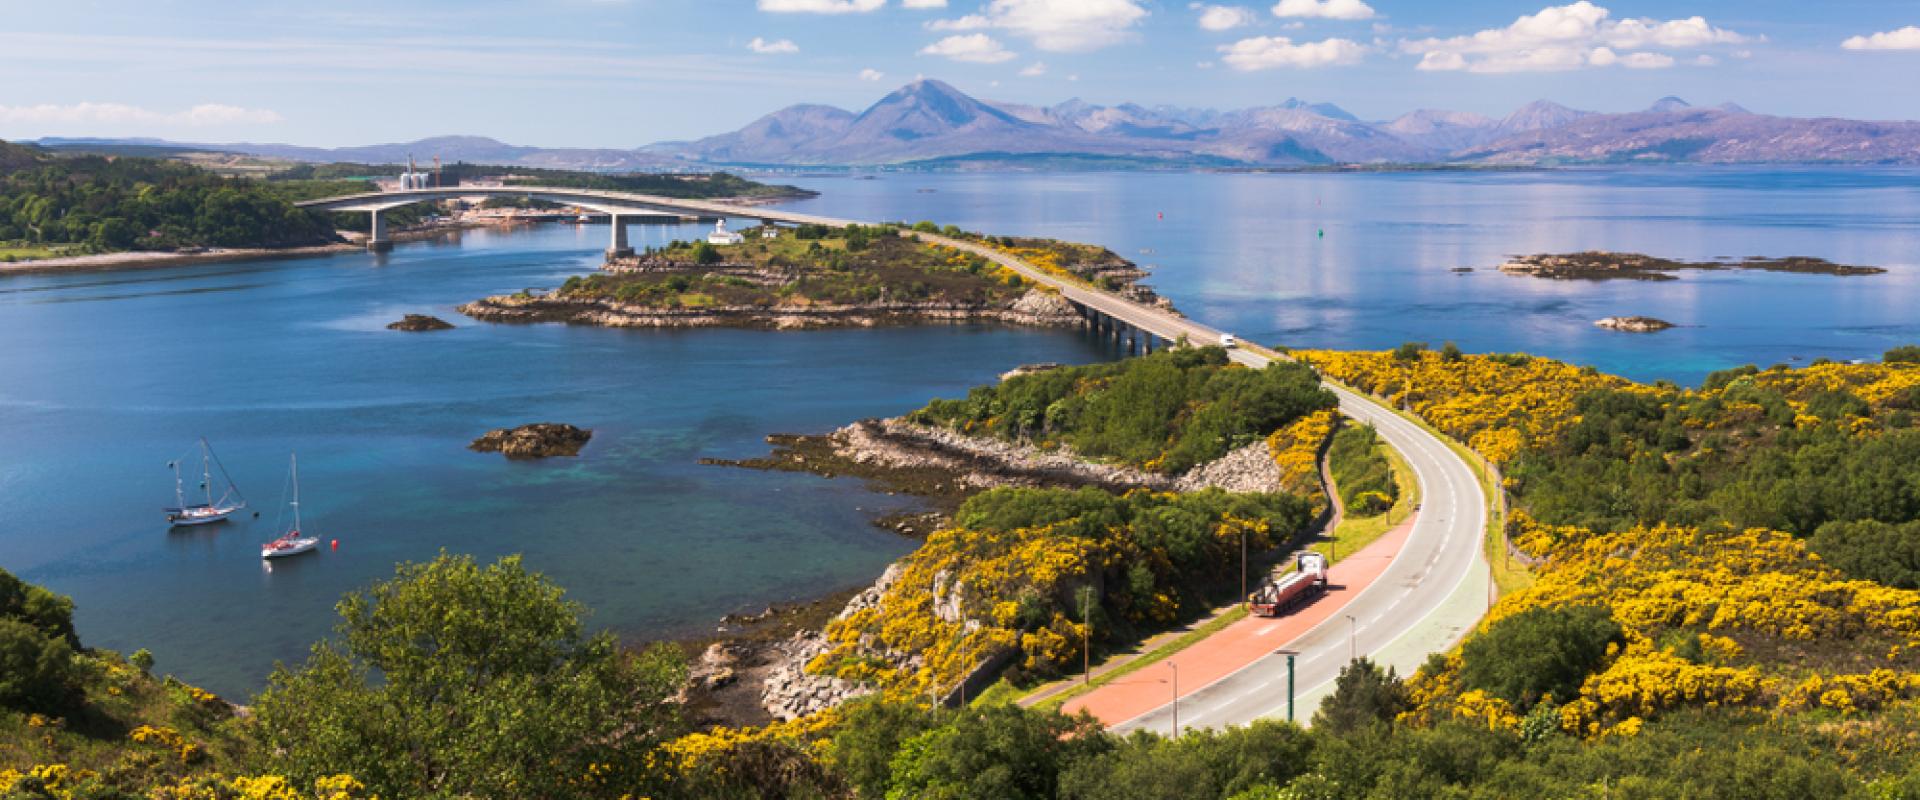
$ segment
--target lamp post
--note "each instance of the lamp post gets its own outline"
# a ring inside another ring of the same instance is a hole
[[[1240,531],[1241,559],[1240,582],[1240,598],[1243,603],[1247,602],[1248,593],[1246,592],[1247,580],[1247,556],[1246,533],[1243,525]]]
[[[1346,619],[1350,622],[1350,661],[1357,660],[1357,619],[1352,615],[1345,615]]]
[[[1286,656],[1288,672],[1287,685],[1288,702],[1287,709],[1287,720],[1291,722],[1295,721],[1295,663],[1298,651],[1286,649],[1274,650],[1274,654]]]
[[[1172,722],[1173,738],[1179,738],[1180,732],[1178,714],[1178,702],[1179,698],[1177,665],[1169,660],[1168,665],[1173,674],[1172,683],[1173,694],[1172,703]]]
[[[1091,605],[1094,591],[1092,586],[1084,586],[1080,591],[1082,618],[1086,629],[1083,639],[1083,686],[1090,686],[1090,643],[1092,632]]]

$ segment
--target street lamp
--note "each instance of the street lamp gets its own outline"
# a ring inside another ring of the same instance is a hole
[[[1246,533],[1245,527],[1241,526],[1240,534],[1241,556],[1240,585],[1240,598],[1243,603],[1247,602],[1248,593],[1246,592],[1247,578],[1247,556]]]
[[[1352,615],[1345,615],[1346,619],[1350,622],[1350,661],[1357,661],[1357,619]]]
[[[1177,665],[1169,660],[1168,665],[1173,674],[1172,685],[1173,692],[1172,707],[1172,722],[1173,738],[1178,739],[1180,734],[1178,714],[1178,702],[1179,698]]]
[[[1287,659],[1288,672],[1287,687],[1288,698],[1287,713],[1287,720],[1291,722],[1295,721],[1295,661],[1299,651],[1285,649],[1278,649],[1272,652],[1276,655],[1285,655]]]

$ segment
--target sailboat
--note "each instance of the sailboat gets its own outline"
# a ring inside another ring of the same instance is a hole
[[[290,480],[292,488],[292,500],[290,504],[293,514],[293,525],[277,538],[262,545],[261,554],[263,559],[271,559],[291,556],[313,551],[317,546],[319,539],[315,537],[302,537],[297,466],[297,455],[291,455],[290,460]]]
[[[202,451],[203,475],[200,487],[205,492],[206,502],[189,505],[185,499],[180,459],[170,461],[168,466],[175,472],[176,494],[176,506],[163,509],[171,526],[194,526],[223,521],[246,506],[246,502],[205,439],[201,437],[199,444]],[[226,487],[218,498],[214,497],[211,470],[214,465],[220,466]]]

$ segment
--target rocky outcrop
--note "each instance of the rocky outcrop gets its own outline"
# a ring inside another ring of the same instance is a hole
[[[429,315],[415,314],[406,314],[401,320],[391,323],[386,326],[388,330],[419,332],[451,329],[455,326],[443,320]]]
[[[1018,377],[1061,369],[1065,365],[1055,362],[1044,362],[1040,363],[1021,365],[1000,375],[1000,380],[1004,382]]]
[[[776,719],[786,721],[830,708],[850,699],[872,693],[872,688],[840,678],[810,674],[804,670],[808,662],[832,648],[822,631],[802,631],[774,647],[774,664],[763,685],[761,700],[766,711]],[[863,610],[876,607],[885,593],[898,578],[903,568],[898,561],[885,571],[873,584],[850,599],[835,619],[843,619]]]
[[[1217,488],[1236,493],[1274,492],[1283,490],[1281,483],[1283,475],[1265,440],[1261,440],[1232,451],[1220,458],[1193,468],[1175,481],[1175,490],[1183,492],[1198,491],[1207,488]]]
[[[1171,489],[1174,482],[1170,477],[1123,466],[1096,464],[1079,457],[1068,448],[1044,451],[1027,444],[970,436],[942,427],[922,425],[897,418],[861,421],[838,430],[831,436],[840,455],[857,463],[895,469],[937,469],[961,473],[961,483],[981,489],[1003,486],[1066,485],[1094,485],[1122,491],[1130,488]]]
[[[716,306],[693,308],[665,308],[620,302],[612,299],[576,299],[547,294],[496,295],[458,307],[460,312],[476,319],[494,322],[560,322],[608,327],[661,328],[742,327],[784,330],[835,327],[871,327],[932,322],[995,322],[1042,327],[1071,327],[1084,322],[1072,304],[1056,293],[1033,289],[1009,304],[942,302],[879,301],[859,304],[790,303],[773,306]]]
[[[1672,328],[1674,324],[1660,319],[1644,316],[1604,317],[1593,324],[1600,328],[1625,332],[1642,333],[1656,332]]]
[[[592,436],[591,431],[560,423],[535,423],[508,429],[494,429],[470,443],[470,449],[482,452],[498,452],[512,459],[540,458],[555,456],[576,456]]]

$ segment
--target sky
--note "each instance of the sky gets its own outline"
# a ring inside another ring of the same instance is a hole
[[[1185,0],[349,0],[290,2],[283,0],[0,0],[0,140],[56,136],[146,136],[193,142],[278,142],[323,146],[396,142],[443,134],[481,135],[525,145],[628,148],[725,132],[790,103],[825,103],[857,111],[917,77],[942,79],[979,98],[1048,105],[1076,97],[1092,102],[1236,108],[1300,99],[1335,103],[1365,119],[1385,119],[1423,107],[1499,116],[1537,98],[1600,111],[1638,110],[1669,94],[1703,106],[1732,101],[1762,114],[1920,120],[1920,0],[1582,0],[1568,4],[1474,0],[1280,0],[1196,3]]]

